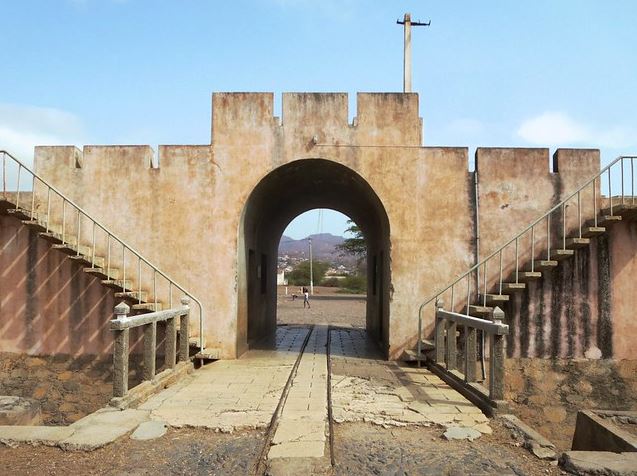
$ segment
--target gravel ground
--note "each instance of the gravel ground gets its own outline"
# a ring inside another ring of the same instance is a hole
[[[149,441],[136,441],[126,438],[93,452],[66,452],[56,448],[22,445],[17,448],[10,448],[0,445],[0,475],[20,476],[25,475],[173,475],[241,475],[249,473],[251,467],[255,462],[263,441],[263,433],[255,431],[224,434],[201,430],[186,429],[182,430],[171,430],[161,438]]]
[[[287,297],[280,288],[277,302],[277,324],[306,324],[326,323],[334,325],[351,325],[355,327],[365,327],[366,303],[365,299],[350,295],[336,294],[334,288],[315,287],[315,296],[310,298],[311,309],[304,309],[302,297],[292,300],[292,295],[293,290],[297,292],[296,288],[289,288]]]
[[[335,444],[334,448],[336,463],[333,474],[340,475],[368,474],[381,475],[500,475],[556,475],[565,474],[557,467],[536,458],[520,446],[521,442],[511,436],[510,432],[497,422],[492,420],[493,435],[485,435],[474,441],[448,441],[442,437],[444,430],[437,428],[412,427],[387,429],[367,423],[335,424]]]

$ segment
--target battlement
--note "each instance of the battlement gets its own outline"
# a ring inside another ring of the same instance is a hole
[[[249,131],[253,136],[252,141],[261,134],[273,134],[277,127],[289,132],[312,128],[324,136],[339,138],[352,137],[359,142],[371,142],[375,144],[381,142],[385,145],[422,145],[422,120],[418,114],[418,95],[414,93],[358,93],[356,115],[353,122],[349,123],[348,93],[282,93],[282,117],[280,121],[273,116],[274,104],[274,93],[214,93],[212,100],[212,144],[223,145],[246,139],[245,134]]]

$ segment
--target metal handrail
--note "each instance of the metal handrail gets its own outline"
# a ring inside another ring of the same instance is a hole
[[[593,209],[594,226],[597,226],[598,218],[596,187],[596,181],[602,177],[606,172],[608,176],[608,193],[610,213],[612,216],[613,204],[611,170],[615,164],[620,163],[621,190],[620,205],[625,204],[624,169],[624,160],[630,160],[630,177],[632,206],[637,203],[635,195],[635,177],[634,173],[636,156],[619,156],[559,203],[543,214],[520,232],[458,277],[420,304],[418,314],[418,329],[417,352],[420,357],[422,342],[422,315],[423,309],[451,289],[451,310],[453,310],[454,300],[454,287],[463,280],[467,278],[467,292],[466,315],[469,315],[469,306],[472,293],[470,276],[475,272],[479,273],[480,268],[484,267],[484,301],[486,306],[486,292],[488,279],[487,272],[487,263],[498,255],[499,259],[499,291],[501,295],[503,279],[502,254],[506,248],[515,243],[515,262],[516,283],[519,282],[519,240],[530,231],[531,235],[531,271],[534,271],[535,249],[535,229],[542,220],[547,220],[547,261],[551,256],[551,216],[556,210],[562,209],[562,235],[563,249],[566,249],[566,204],[577,196],[579,228],[579,237],[582,238],[582,228],[581,195],[585,188],[593,184]],[[480,289],[475,291],[479,295]]]
[[[50,212],[50,192],[52,191],[62,199],[62,214],[63,218],[61,238],[62,243],[71,243],[65,239],[65,220],[67,203],[77,211],[78,222],[77,227],[77,254],[80,255],[80,247],[81,219],[82,215],[93,224],[92,239],[91,262],[94,267],[96,245],[95,236],[95,226],[107,234],[107,260],[108,266],[107,273],[110,272],[111,252],[111,240],[122,245],[123,288],[126,292],[126,250],[138,259],[139,298],[141,302],[141,262],[145,263],[153,272],[153,299],[157,305],[156,281],[157,275],[163,277],[169,284],[170,305],[172,306],[172,287],[176,288],[190,298],[197,304],[199,312],[199,342],[200,352],[204,351],[204,337],[203,333],[204,321],[204,313],[201,301],[194,296],[165,273],[145,258],[129,244],[108,230],[108,228],[90,215],[83,209],[60,191],[37,174],[6,150],[0,150],[2,157],[3,196],[7,194],[7,173],[6,169],[7,157],[14,161],[18,167],[16,190],[17,196],[16,202],[19,202],[20,189],[19,189],[21,170],[23,169],[33,177],[33,181],[30,216],[33,221],[35,214],[35,179],[47,187],[47,207],[46,228],[49,232]],[[16,208],[19,208],[19,203],[16,203]]]

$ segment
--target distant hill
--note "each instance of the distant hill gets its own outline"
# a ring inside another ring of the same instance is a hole
[[[340,253],[336,248],[336,246],[343,243],[345,239],[341,236],[333,235],[329,233],[322,233],[308,236],[312,239],[312,249],[314,258],[320,260],[334,262],[339,262],[350,261],[349,259],[340,257]],[[284,235],[281,239],[279,246],[279,256],[288,255],[291,257],[299,257],[309,258],[309,247],[307,238],[296,240]]]

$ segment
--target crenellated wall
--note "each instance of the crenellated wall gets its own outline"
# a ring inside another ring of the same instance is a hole
[[[241,255],[245,242],[245,207],[257,185],[285,164],[303,164],[319,158],[348,168],[347,180],[363,180],[376,195],[388,220],[388,245],[377,245],[387,270],[386,298],[388,329],[384,348],[392,359],[414,342],[419,302],[473,264],[477,254],[483,256],[577,187],[599,169],[598,150],[559,150],[554,157],[554,172],[550,172],[548,149],[480,148],[476,155],[481,249],[476,250],[476,198],[473,173],[469,173],[467,148],[424,147],[417,94],[387,93],[358,93],[355,120],[348,123],[348,95],[341,93],[284,93],[281,119],[275,118],[272,93],[215,93],[212,102],[212,140],[209,146],[159,146],[157,167],[153,167],[155,155],[149,146],[86,146],[81,152],[72,147],[36,147],[36,171],[63,191],[203,301],[206,313],[205,334],[208,347],[220,347],[224,358],[237,357],[246,347],[246,332],[239,317],[245,312],[246,280],[253,279]],[[368,199],[353,193],[334,201],[329,195],[336,185],[321,185],[300,174],[313,189],[317,200],[304,203],[338,209],[346,213],[363,213]],[[306,193],[294,185],[299,175],[282,176],[281,189],[300,194]],[[286,221],[303,210],[284,199],[280,219]]]

